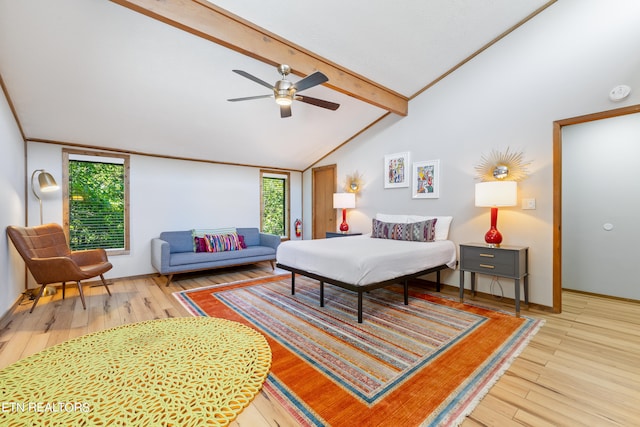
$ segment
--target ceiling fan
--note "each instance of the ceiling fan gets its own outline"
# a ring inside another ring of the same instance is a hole
[[[272,90],[273,94],[229,99],[227,100],[232,102],[268,98],[275,98],[276,103],[280,106],[280,114],[282,118],[291,117],[291,105],[294,100],[335,111],[339,108],[340,104],[297,94],[300,92],[328,81],[328,77],[318,71],[315,72],[294,83],[286,79],[291,70],[290,66],[282,64],[277,69],[283,78],[272,85],[242,70],[232,70],[236,73],[255,82]]]

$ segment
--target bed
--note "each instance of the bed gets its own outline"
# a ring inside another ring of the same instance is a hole
[[[324,307],[324,284],[328,283],[358,293],[358,323],[362,323],[362,303],[363,293],[396,283],[402,283],[404,288],[404,303],[408,305],[408,279],[436,272],[438,289],[440,285],[440,271],[449,268],[454,269],[457,263],[456,247],[454,243],[447,239],[451,217],[436,217],[434,241],[397,240],[397,236],[381,238],[376,229],[376,221],[402,228],[402,224],[414,224],[422,221],[426,217],[378,214],[373,222],[373,233],[364,235],[324,239],[291,241],[283,242],[278,248],[276,258],[278,267],[291,272],[291,292],[295,295],[295,275],[299,274],[320,281],[320,306]]]

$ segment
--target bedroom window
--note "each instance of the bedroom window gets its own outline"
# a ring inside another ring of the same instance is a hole
[[[282,237],[289,237],[289,231],[288,227],[289,221],[289,173],[261,170],[261,231],[278,235]]]
[[[129,156],[116,154],[63,149],[63,169],[66,173],[63,178],[64,204],[64,227],[72,250],[78,250],[102,248],[108,251],[109,255],[127,254],[129,250]]]

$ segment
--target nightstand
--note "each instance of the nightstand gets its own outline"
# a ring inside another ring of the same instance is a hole
[[[326,238],[343,237],[355,236],[362,235],[362,233],[351,233],[331,232],[326,232]]]
[[[515,309],[516,317],[520,316],[520,280],[523,279],[524,297],[525,304],[528,304],[528,247],[516,246],[511,246],[489,247],[485,244],[477,243],[460,244],[460,300],[462,303],[464,296],[464,281],[465,271],[471,272],[471,291],[475,296],[476,278],[476,273],[513,279],[515,288]]]

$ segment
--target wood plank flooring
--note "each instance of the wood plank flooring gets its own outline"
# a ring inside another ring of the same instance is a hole
[[[570,292],[563,292],[563,314],[553,314],[539,310],[523,310],[524,315],[545,319],[545,324],[527,347],[463,423],[464,427],[483,426],[625,426],[640,425],[640,304]],[[274,274],[267,262],[253,266],[230,268],[209,273],[178,276],[168,288],[164,279],[155,277],[117,280],[110,287],[113,296],[109,297],[103,287],[84,285],[88,309],[84,311],[75,286],[68,286],[66,299],[62,300],[60,291],[49,297],[43,297],[32,314],[28,312],[33,301],[25,301],[0,320],[0,368],[48,347],[78,336],[124,324],[146,320],[189,315],[171,294],[176,291]],[[284,427],[298,425],[262,392],[232,425],[257,427],[262,426]],[[513,301],[499,301],[487,296],[464,299],[513,311]],[[456,297],[458,288],[445,286],[442,292]]]

